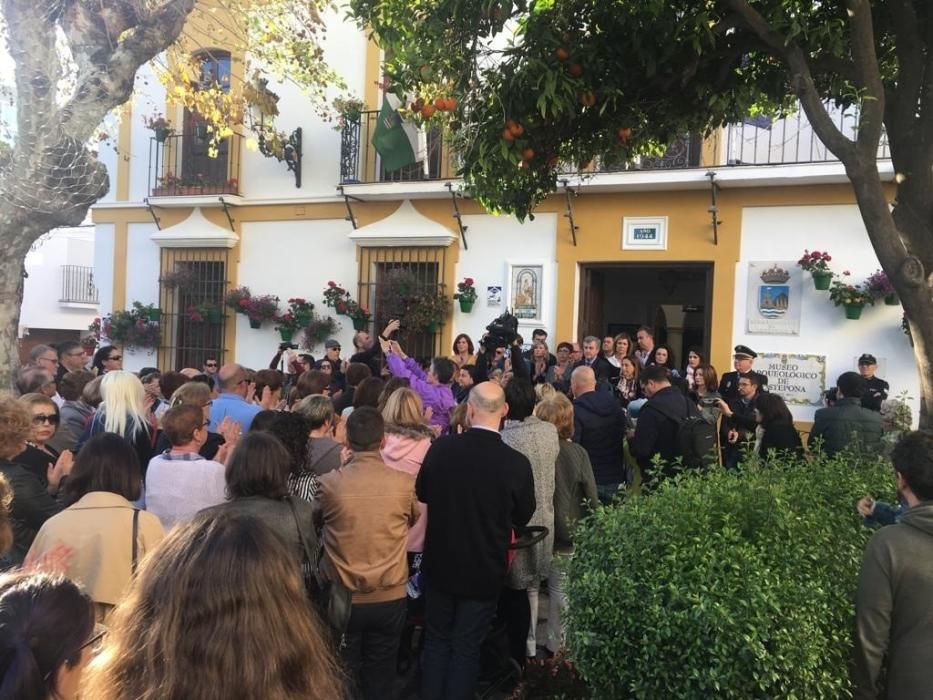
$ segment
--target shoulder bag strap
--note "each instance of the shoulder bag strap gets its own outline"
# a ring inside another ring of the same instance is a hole
[[[290,495],[287,498],[295,523],[299,539],[307,561],[309,566],[313,568],[315,562],[303,532],[294,502],[295,497]]]
[[[139,511],[138,507],[133,509],[132,532],[132,541],[131,550],[132,554],[131,571],[134,576],[137,570],[138,558],[138,531]]]

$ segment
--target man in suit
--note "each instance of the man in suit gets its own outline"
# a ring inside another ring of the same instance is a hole
[[[889,383],[874,374],[877,369],[877,360],[873,355],[866,353],[860,356],[858,362],[859,373],[865,381],[864,392],[862,397],[861,404],[864,408],[880,412],[882,403],[888,397]]]
[[[746,345],[738,345],[734,347],[733,364],[735,371],[728,372],[722,375],[719,387],[719,395],[727,402],[739,399],[740,395],[738,388],[739,379],[740,375],[752,372],[754,361],[758,354]],[[754,372],[759,377],[758,386],[761,391],[767,391],[767,376],[761,373]]]
[[[426,532],[423,569],[426,585],[426,643],[424,652],[422,697],[426,700],[472,700],[478,676],[480,647],[490,627],[507,574],[507,553],[513,528],[525,526],[536,509],[533,475],[529,459],[503,442],[498,429],[508,409],[501,386],[485,381],[472,388],[466,406],[471,427],[465,434],[444,436],[436,440],[426,454],[416,482],[417,495],[430,514]]]
[[[597,384],[606,384],[614,373],[615,369],[602,354],[601,349],[601,343],[600,339],[594,336],[587,336],[583,342],[583,359],[579,362],[575,364],[574,369],[585,366],[591,368],[594,372]]]

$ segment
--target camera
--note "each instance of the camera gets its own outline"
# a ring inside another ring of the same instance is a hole
[[[297,344],[289,342],[283,342],[279,344],[279,352],[289,349],[298,349],[299,346]]]
[[[718,406],[719,402],[719,398],[709,397],[703,397],[699,399],[699,406],[710,407]]]
[[[500,347],[510,347],[518,336],[518,318],[506,311],[490,323],[486,328],[487,332],[482,341],[482,345],[487,349],[494,349]]]

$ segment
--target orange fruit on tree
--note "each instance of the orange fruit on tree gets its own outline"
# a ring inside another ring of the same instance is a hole
[[[587,91],[580,94],[579,100],[582,105],[586,107],[593,107],[596,103],[596,96],[591,92]]]
[[[514,123],[514,127],[512,130],[512,132],[515,137],[519,137],[524,134],[524,130],[523,126],[519,123]]]
[[[575,63],[571,63],[568,67],[568,71],[572,77],[578,78],[582,76],[584,72],[584,69],[582,65]]]
[[[454,97],[448,97],[446,100],[446,111],[452,111],[456,109],[458,105],[458,100]]]
[[[631,128],[624,127],[618,129],[617,134],[618,138],[623,144],[627,142],[631,136],[632,131]]]
[[[431,104],[425,104],[421,111],[422,116],[426,118],[431,118],[434,114],[436,110],[435,106]]]
[[[510,142],[514,141],[514,136],[511,130],[506,127],[502,133],[502,137],[504,141]]]
[[[522,152],[522,158],[527,161],[532,159],[535,155],[534,149],[530,147],[526,147]]]
[[[446,99],[442,97],[438,97],[434,99],[433,103],[436,109],[443,111],[446,106]]]
[[[564,47],[560,47],[555,50],[555,56],[559,62],[566,62],[569,58],[569,53]]]

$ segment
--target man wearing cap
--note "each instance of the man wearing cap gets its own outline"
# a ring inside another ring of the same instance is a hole
[[[864,353],[858,359],[858,371],[865,381],[864,390],[861,401],[863,407],[871,410],[880,412],[882,403],[888,397],[889,385],[886,381],[876,376],[877,360],[872,354]]]
[[[342,391],[346,389],[346,381],[342,365],[343,363],[340,357],[341,346],[338,340],[332,339],[325,340],[325,356],[318,363],[318,365],[325,360],[330,363],[332,370],[332,382]]]
[[[738,345],[734,347],[733,364],[735,371],[727,372],[722,376],[719,387],[719,394],[727,403],[741,398],[738,389],[739,376],[753,371],[752,367],[757,353],[745,345]],[[754,372],[759,378],[759,391],[767,391],[767,377],[763,374]]]

